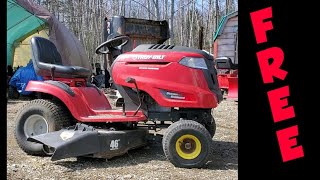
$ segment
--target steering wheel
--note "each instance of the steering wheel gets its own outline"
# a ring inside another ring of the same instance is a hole
[[[108,50],[104,51],[100,50],[104,47],[107,47],[108,49],[112,47],[119,47],[119,49],[123,48],[121,47],[127,44],[130,39],[128,36],[121,35],[123,36],[119,36],[108,40],[104,42],[97,47],[95,51],[97,55],[98,54],[107,54],[109,51]]]

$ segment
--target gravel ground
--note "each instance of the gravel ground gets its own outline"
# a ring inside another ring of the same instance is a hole
[[[14,138],[15,118],[16,113],[27,100],[8,100],[7,107],[7,179],[28,179],[32,180],[61,179],[86,179],[84,180],[94,179],[180,179],[238,179],[238,113],[237,102],[230,100],[224,100],[213,112],[217,126],[216,134],[213,138],[214,144],[214,153],[212,158],[203,169],[190,169],[176,168],[166,159],[162,150],[161,144],[157,143],[151,144],[145,147],[130,151],[126,154],[122,156],[113,158],[109,160],[95,159],[83,159],[79,160],[72,158],[52,162],[49,157],[39,157],[26,155],[18,146]]]

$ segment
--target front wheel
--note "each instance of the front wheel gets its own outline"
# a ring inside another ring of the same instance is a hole
[[[190,120],[181,120],[174,123],[169,127],[164,135],[162,143],[164,152],[166,156],[171,163],[177,167],[188,168],[200,168],[208,161],[211,156],[212,152],[212,139],[210,134],[206,128],[201,124],[197,122]]]
[[[56,102],[51,101],[42,99],[37,99],[31,101],[27,103],[21,108],[16,117],[16,123],[15,137],[18,144],[21,149],[28,154],[33,155],[44,155],[46,154],[43,149],[43,145],[41,144],[27,141],[28,137],[42,134],[50,132],[57,131],[69,125],[71,117],[69,112],[61,105]]]

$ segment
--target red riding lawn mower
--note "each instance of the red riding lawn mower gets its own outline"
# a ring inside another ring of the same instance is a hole
[[[75,66],[66,66],[62,64],[61,57],[55,46],[50,40],[39,37],[32,37],[31,42],[33,62],[36,74],[44,77],[45,81],[30,81],[25,90],[38,93],[38,98],[27,103],[21,108],[16,117],[17,123],[15,134],[19,147],[29,155],[50,155],[53,161],[71,157],[79,157],[110,158],[124,154],[129,150],[143,146],[147,144],[149,135],[148,130],[156,127],[167,128],[162,140],[163,150],[167,159],[177,167],[194,168],[202,167],[208,160],[212,154],[213,144],[212,138],[215,133],[216,126],[211,111],[223,98],[218,84],[217,75],[212,56],[201,50],[186,47],[160,44],[143,44],[138,46],[130,52],[117,54],[131,38],[122,35],[111,37],[96,49],[96,54],[104,54],[108,53],[115,58],[112,64],[110,73],[114,84],[124,99],[124,103],[121,109],[113,109],[102,91],[88,82],[91,72],[86,68]]]
[[[222,94],[226,93],[226,98],[229,99],[238,99],[238,65],[234,64],[230,58],[226,57],[219,57],[215,59],[216,67],[218,73],[217,78],[218,78],[219,86],[222,91]]]

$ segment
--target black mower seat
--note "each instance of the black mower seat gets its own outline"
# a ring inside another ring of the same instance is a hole
[[[76,66],[65,66],[62,64],[62,60],[61,56],[56,47],[50,40],[40,37],[34,37],[31,39],[32,57],[33,63],[36,74],[40,75],[41,76],[51,76],[51,72],[53,68],[54,73],[54,77],[67,78],[88,78],[91,74],[90,70],[82,67]]]

